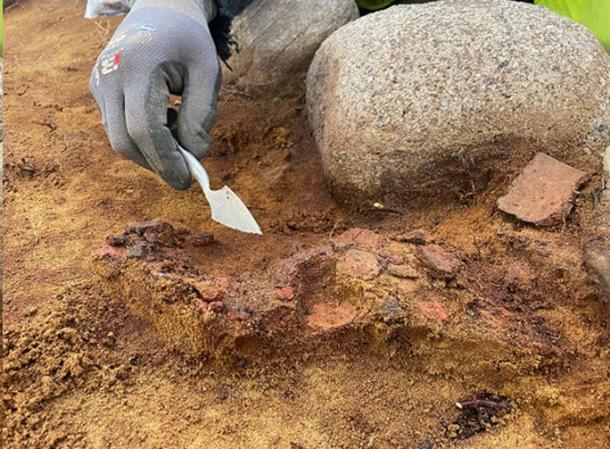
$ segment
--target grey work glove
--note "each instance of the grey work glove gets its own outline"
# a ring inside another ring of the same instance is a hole
[[[181,145],[199,159],[207,154],[210,143],[208,134],[215,118],[217,97],[221,74],[215,47],[207,25],[212,2],[201,0],[140,0],[120,25],[110,41],[98,58],[90,79],[90,88],[100,110],[103,123],[113,149],[140,165],[156,172],[171,186],[177,189],[187,189],[191,183],[191,177],[185,161],[179,152],[168,123],[168,102],[171,94],[182,95],[182,104],[176,120],[175,134]]]

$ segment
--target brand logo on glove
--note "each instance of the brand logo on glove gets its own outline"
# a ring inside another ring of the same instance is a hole
[[[100,64],[100,70],[102,75],[106,75],[118,69],[121,59],[123,49],[121,48],[108,53],[103,55]]]

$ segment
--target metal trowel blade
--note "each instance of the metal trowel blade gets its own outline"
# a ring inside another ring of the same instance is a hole
[[[207,172],[198,160],[189,152],[179,146],[178,148],[184,157],[191,173],[201,186],[204,194],[210,206],[211,210],[212,219],[221,224],[230,228],[244,232],[262,235],[262,231],[254,218],[248,209],[240,199],[229,187],[225,186],[219,190],[212,190]]]
[[[226,185],[221,190],[211,190],[203,191],[211,209],[211,218],[215,221],[227,227],[248,233],[258,234],[262,234],[260,227],[248,209],[238,196]]]

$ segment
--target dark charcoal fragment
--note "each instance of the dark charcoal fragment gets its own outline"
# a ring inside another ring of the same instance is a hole
[[[108,235],[106,238],[106,244],[107,242],[110,246],[117,247],[125,247],[127,244],[129,240],[128,236],[124,235],[125,234],[121,234],[119,235]]]
[[[499,418],[511,412],[512,406],[508,398],[483,391],[477,394],[472,398],[459,401],[456,405],[460,408],[460,415],[447,428],[447,436],[452,439],[462,440],[467,439],[479,433],[481,433],[498,424]]]
[[[106,243],[110,246],[116,248],[126,248],[126,258],[133,258],[142,259],[148,261],[158,261],[167,259],[167,249],[174,248],[182,248],[186,240],[191,244],[195,246],[201,246],[208,245],[214,242],[214,236],[206,232],[202,232],[194,235],[183,229],[179,230],[175,229],[171,224],[158,219],[149,220],[145,219],[127,225],[122,233],[114,235],[107,236]]]
[[[127,247],[126,254],[126,258],[134,258],[141,259],[147,261],[158,261],[166,259],[166,255],[161,251],[159,247],[153,244],[146,242],[141,242],[133,244]]]
[[[194,246],[206,246],[211,244],[215,242],[214,234],[207,232],[200,232],[200,233],[187,236],[187,241]]]

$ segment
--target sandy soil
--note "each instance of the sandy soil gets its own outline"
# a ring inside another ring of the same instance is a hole
[[[581,192],[570,220],[560,228],[538,231],[500,215],[492,205],[509,183],[506,177],[477,182],[402,214],[373,211],[356,215],[335,202],[326,189],[315,147],[304,122],[302,99],[254,100],[227,89],[222,91],[213,149],[205,163],[217,185],[225,181],[250,205],[266,234],[262,237],[242,235],[213,224],[198,188],[180,193],[111,152],[87,87],[90,68],[118,20],[82,20],[83,2],[48,0],[22,3],[8,12],[5,62],[4,295],[3,448],[412,448],[610,448],[610,315],[583,265],[580,246],[593,212],[592,191],[600,181],[597,174]],[[105,238],[144,218],[158,219],[184,229],[187,236],[213,233],[215,243],[200,245],[146,240],[163,261],[127,257],[119,250],[109,256]],[[424,245],[401,241],[400,235],[423,227],[456,264],[456,274],[440,276],[421,263]],[[372,280],[352,280],[351,245],[383,262],[380,276]],[[189,285],[221,278],[231,279],[228,296],[217,312]],[[276,274],[295,266],[294,295],[281,320],[272,319],[278,307]],[[336,238],[352,227],[372,230],[382,243],[370,249],[370,240],[349,242],[342,250]],[[413,260],[418,276],[406,281],[391,273],[399,259]],[[229,320],[242,306],[261,319]],[[308,256],[309,248],[331,247],[324,255]],[[221,336],[223,344],[209,346]]]

